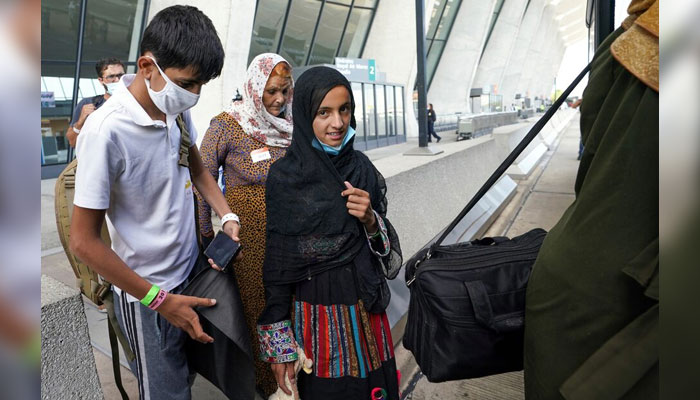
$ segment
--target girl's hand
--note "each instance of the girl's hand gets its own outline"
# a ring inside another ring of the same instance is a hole
[[[374,233],[377,229],[377,224],[375,216],[371,206],[371,200],[368,192],[353,187],[347,180],[344,185],[348,188],[341,193],[342,197],[347,197],[347,201],[346,205],[348,209],[349,214],[358,218],[362,222],[369,233]]]
[[[294,362],[278,363],[274,363],[270,365],[278,385],[282,390],[285,393],[291,397],[293,388],[290,387],[288,388],[285,382],[285,374],[287,375],[291,384],[294,385],[295,383],[296,375],[294,369]]]

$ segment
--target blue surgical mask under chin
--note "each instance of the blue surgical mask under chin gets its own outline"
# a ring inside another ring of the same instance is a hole
[[[349,127],[344,139],[342,143],[338,146],[330,146],[321,142],[315,137],[312,141],[312,146],[317,149],[325,152],[330,155],[337,155],[344,147],[355,134],[355,130],[351,127]]]

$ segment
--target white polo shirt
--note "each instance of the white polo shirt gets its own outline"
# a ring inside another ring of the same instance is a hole
[[[122,84],[108,100],[87,119],[77,140],[76,153],[78,160],[74,202],[76,206],[91,209],[106,210],[107,224],[115,253],[135,272],[150,283],[155,284],[166,290],[171,290],[181,284],[189,274],[198,254],[194,218],[193,190],[188,168],[178,165],[180,138],[180,131],[173,116],[168,116],[167,124],[151,119],[126,87],[133,82],[135,75],[126,75],[121,79]],[[183,115],[191,136],[191,143],[196,143],[197,135],[188,111]],[[129,295],[129,301],[139,300]]]

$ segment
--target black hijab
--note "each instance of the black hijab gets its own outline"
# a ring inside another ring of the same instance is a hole
[[[398,270],[402,262],[398,238],[391,224],[385,219],[387,207],[385,180],[365,155],[353,148],[354,138],[350,139],[337,155],[332,156],[311,146],[315,137],[312,124],[321,103],[329,91],[338,86],[344,86],[348,91],[351,102],[351,127],[355,128],[353,92],[347,79],[335,69],[327,67],[314,67],[304,72],[296,82],[293,106],[294,126],[292,142],[285,156],[271,166],[266,183],[267,239],[264,267],[264,282],[269,283],[289,283],[301,281],[321,272],[353,261],[363,246],[367,246],[365,231],[357,218],[349,214],[346,205],[347,199],[341,196],[345,181],[369,193],[373,209],[385,220],[389,233],[392,252],[382,260],[385,267],[393,276]]]

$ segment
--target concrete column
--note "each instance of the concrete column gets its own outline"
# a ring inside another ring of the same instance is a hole
[[[553,71],[553,52],[558,49],[560,40],[559,25],[555,18],[554,7],[548,6],[545,10],[544,15],[547,19],[543,25],[547,26],[543,39],[539,44],[537,61],[534,72],[531,76],[528,89],[531,91],[531,96],[546,97],[550,95],[553,84],[553,80],[557,73]]]
[[[554,78],[556,77],[563,54],[563,49],[564,49],[558,30],[558,26],[554,22],[553,37],[551,37],[551,42],[542,58],[542,61],[539,67],[538,67],[541,73],[533,80],[532,88],[540,96],[549,97],[552,93]]]
[[[469,94],[473,84],[479,59],[484,43],[495,4],[495,0],[463,0],[455,19],[454,23],[435,73],[428,95],[429,100],[440,113],[446,114],[458,112],[470,112]]]
[[[533,98],[539,94],[533,91],[532,80],[539,74],[538,67],[540,65],[543,51],[547,45],[547,38],[546,36],[551,24],[553,23],[551,7],[547,6],[542,13],[539,20],[537,30],[529,46],[523,66],[523,72],[518,83],[518,92],[523,94],[523,96],[528,96]]]
[[[519,91],[519,83],[523,75],[524,66],[529,56],[528,50],[533,39],[538,29],[544,7],[544,0],[532,0],[526,11],[520,26],[511,56],[505,69],[500,89],[500,93],[503,95],[504,105],[511,105],[515,100],[514,98],[516,93],[521,93],[524,97],[525,93]]]
[[[413,105],[413,92],[416,74],[417,64],[415,18],[415,8],[412,0],[381,0],[378,5],[372,26],[370,28],[362,57],[366,59],[375,59],[378,71],[385,72],[387,81],[404,85],[405,105],[406,133],[408,137],[416,137],[419,132]],[[425,0],[426,32],[434,0]]]
[[[473,86],[476,87],[486,87],[495,86],[495,94],[502,94],[501,88],[506,67],[514,49],[518,36],[527,0],[513,0],[504,2],[503,7],[494,26],[493,31],[484,51],[478,66],[476,75]],[[504,105],[509,104],[510,97],[504,97]]]
[[[248,0],[210,0],[193,2],[189,4],[197,7],[212,20],[221,41],[224,47],[225,55],[224,67],[221,76],[209,82],[203,87],[199,102],[191,111],[194,124],[198,132],[198,144],[200,144],[212,118],[225,109],[235,94],[235,89],[241,85],[246,75],[248,55],[251,39],[253,22],[255,15],[255,2]],[[183,3],[177,0],[151,0],[149,12],[149,22],[158,11],[170,6]]]

